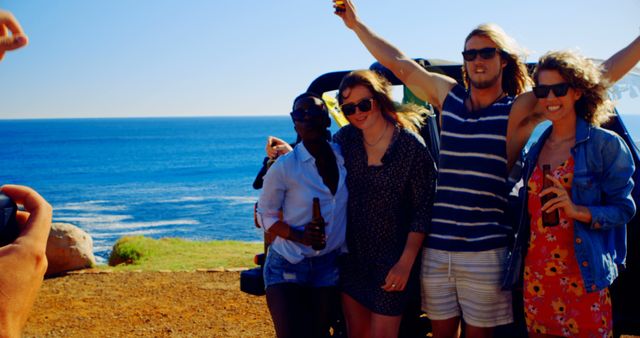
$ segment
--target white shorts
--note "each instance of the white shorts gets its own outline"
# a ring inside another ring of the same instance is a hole
[[[512,296],[510,291],[501,291],[501,280],[503,276],[506,253],[506,248],[497,249],[479,252],[452,252],[426,248],[423,250],[421,277],[422,308],[431,320],[443,320],[461,316],[466,323],[475,327],[493,327],[513,322],[512,303]]]

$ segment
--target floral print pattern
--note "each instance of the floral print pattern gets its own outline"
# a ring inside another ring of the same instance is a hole
[[[574,227],[573,220],[566,217],[563,210],[559,210],[560,224],[554,227],[543,227],[541,215],[541,204],[539,194],[542,190],[543,176],[541,168],[536,167],[528,183],[528,210],[531,217],[531,233],[524,271],[524,302],[526,323],[529,332],[569,337],[612,337],[612,315],[610,294],[608,289],[590,293],[584,287],[574,248]],[[570,194],[574,168],[573,158],[571,157],[551,172],[558,179]]]

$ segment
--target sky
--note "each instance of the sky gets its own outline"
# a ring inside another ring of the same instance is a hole
[[[331,0],[127,0],[0,0],[0,8],[14,12],[30,39],[30,46],[8,54],[0,64],[0,119],[35,118],[120,117],[239,115],[284,115],[289,112],[292,99],[305,89],[314,78],[329,71],[367,68],[374,60],[355,36],[333,12]],[[412,57],[435,58],[460,62],[464,38],[478,23],[495,22],[529,51],[528,61],[534,61],[547,50],[575,49],[590,57],[606,59],[640,35],[640,0],[592,1],[490,1],[356,0],[358,15],[370,28]]]

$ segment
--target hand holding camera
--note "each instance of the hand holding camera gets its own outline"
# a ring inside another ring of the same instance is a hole
[[[19,234],[19,229],[18,224],[16,220],[17,206],[8,196],[1,192],[0,193],[0,246],[4,246],[15,241]]]
[[[6,185],[1,188],[2,195],[3,229],[3,234],[10,234],[2,239],[10,244],[0,247],[0,281],[3,290],[0,294],[0,337],[11,336],[19,336],[25,324],[47,269],[46,247],[51,225],[52,209],[45,199],[32,189],[24,186]],[[24,205],[24,211],[20,210],[16,211],[15,204]],[[17,239],[8,240],[18,231]]]

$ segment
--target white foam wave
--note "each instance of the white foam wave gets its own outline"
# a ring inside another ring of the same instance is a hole
[[[208,199],[206,197],[202,196],[183,196],[185,197],[181,197],[174,199],[168,199],[158,200],[154,202],[156,203],[172,203],[193,202],[200,202],[205,201]]]
[[[98,223],[94,223],[90,221],[86,222],[86,224],[83,224],[83,228],[90,230],[107,231],[118,230],[122,230],[144,228],[153,228],[169,226],[186,225],[197,225],[201,223],[197,220],[185,219],[177,219],[175,220],[152,221],[140,222],[118,222]]]
[[[72,202],[63,204],[59,206],[54,206],[54,211],[85,211],[89,212],[106,211],[122,211],[128,208],[124,205],[100,205],[110,203],[107,201],[98,200],[96,201]]]
[[[94,245],[93,250],[94,252],[109,251],[112,249],[112,246],[108,245]]]
[[[159,227],[171,225],[197,225],[201,223],[197,220],[185,219],[178,219],[176,220],[155,221],[143,222],[139,222],[123,223],[126,225],[133,228],[148,227]]]
[[[141,235],[149,235],[158,234],[166,231],[161,230],[153,229],[152,229],[145,229],[147,230],[124,231],[119,232],[99,233],[92,233],[91,236],[95,239],[107,238],[112,237],[132,236]]]
[[[93,214],[83,214],[80,216],[64,216],[55,215],[55,221],[58,221],[72,223],[80,223],[88,225],[101,225],[102,227],[107,226],[111,224],[120,222],[134,218],[130,215],[115,215]]]
[[[232,205],[245,204],[254,204],[257,198],[254,196],[223,196],[218,195],[214,196],[189,196],[181,197],[174,199],[166,199],[154,201],[157,203],[181,203],[196,202],[215,201],[219,201],[226,202]]]
[[[253,204],[256,202],[257,198],[253,196],[215,196],[214,198],[218,200],[226,201],[230,204],[232,205],[249,204]]]

